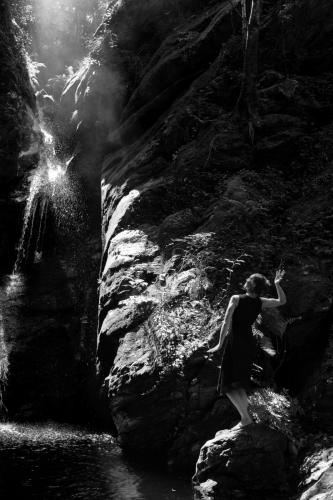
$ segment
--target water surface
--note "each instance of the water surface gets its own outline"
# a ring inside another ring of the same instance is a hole
[[[48,424],[42,425],[33,425],[6,423],[0,425],[0,500],[28,500],[32,499],[47,500],[59,499],[68,500],[76,499],[85,500],[192,500],[190,482],[172,475],[128,462],[124,457],[119,447],[110,435],[105,433],[95,433],[63,425]]]

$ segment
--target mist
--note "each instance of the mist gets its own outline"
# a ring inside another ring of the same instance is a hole
[[[12,14],[24,32],[24,43],[33,62],[40,64],[38,76],[39,85],[44,86],[49,78],[53,78],[57,75],[70,74],[78,68],[82,60],[89,51],[89,40],[103,18],[108,2],[104,0],[24,0],[23,3],[12,1]]]

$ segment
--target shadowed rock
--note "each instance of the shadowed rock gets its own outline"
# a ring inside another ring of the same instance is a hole
[[[264,426],[253,424],[240,429],[219,431],[214,438],[205,443],[200,452],[193,481],[194,495],[196,500],[227,500],[235,498],[244,498],[248,500],[263,499],[281,499],[285,498],[287,487],[286,462],[287,439],[278,432]]]
[[[106,418],[115,420],[121,441],[126,448],[149,456],[152,450],[170,465],[192,471],[199,448],[217,430],[234,422],[236,415],[227,399],[218,398],[216,387],[219,359],[209,360],[206,356],[207,341],[215,341],[228,294],[239,293],[245,277],[256,270],[271,275],[281,261],[288,269],[285,285],[289,303],[278,313],[263,315],[262,327],[279,352],[274,360],[266,360],[272,374],[278,366],[280,383],[297,391],[309,382],[311,374],[300,369],[307,362],[311,373],[320,361],[325,342],[314,350],[315,340],[328,338],[327,313],[333,285],[327,277],[332,270],[331,194],[333,149],[331,60],[316,49],[322,42],[329,52],[333,11],[330,3],[310,0],[270,17],[260,36],[259,112],[261,124],[255,132],[253,144],[248,137],[248,130],[233,115],[241,81],[242,63],[238,2],[171,0],[124,0],[115,4],[96,36],[104,36],[104,47],[91,64],[70,82],[62,100],[81,125],[75,139],[84,152],[87,147],[84,131],[101,141],[102,189],[104,251],[101,264],[98,359],[103,390],[107,396]],[[231,286],[227,285],[228,263],[244,252],[251,256],[232,273]],[[191,346],[189,341],[202,310],[219,319],[215,325],[203,321]],[[161,345],[183,349],[183,360],[160,356]],[[321,70],[315,75],[315,62],[305,72],[306,60],[320,61]],[[292,53],[285,54],[285,40]],[[140,311],[136,299],[144,306]]]

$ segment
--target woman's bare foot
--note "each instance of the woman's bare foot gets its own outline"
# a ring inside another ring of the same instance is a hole
[[[254,423],[252,419],[246,419],[241,421],[233,427],[232,426],[231,430],[235,430],[246,426]]]

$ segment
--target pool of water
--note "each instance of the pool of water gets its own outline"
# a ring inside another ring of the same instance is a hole
[[[123,456],[121,450],[110,435],[105,433],[95,433],[63,425],[48,424],[42,425],[32,425],[8,423],[0,423],[0,500],[28,500],[32,499],[47,500],[59,499],[70,500],[192,500],[190,481],[162,472],[154,470],[150,467],[131,463]]]

